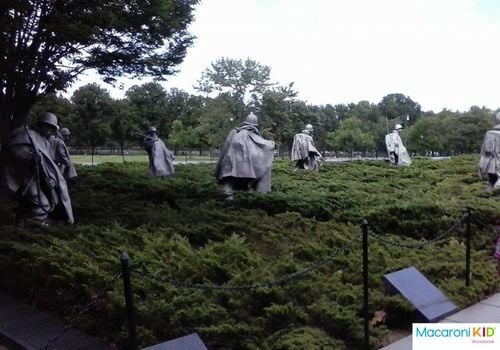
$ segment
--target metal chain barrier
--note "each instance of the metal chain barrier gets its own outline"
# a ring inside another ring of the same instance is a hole
[[[280,285],[283,285],[306,276],[315,271],[349,249],[354,242],[360,241],[360,237],[354,237],[345,245],[326,257],[320,260],[303,270],[296,272],[290,274],[268,282],[259,283],[247,285],[218,285],[194,284],[178,282],[173,280],[147,271],[143,269],[132,269],[133,272],[157,281],[167,283],[181,289],[196,289],[206,291],[211,291],[215,290],[224,291],[234,291],[236,292],[247,291],[265,287],[269,288]]]
[[[455,224],[446,231],[430,240],[421,243],[411,244],[400,243],[387,239],[382,238],[383,233],[375,227],[370,223],[369,224],[370,229],[373,233],[369,231],[368,234],[372,237],[385,244],[405,248],[421,248],[433,244],[437,242],[448,238],[463,225],[469,214],[465,213]]]
[[[432,239],[421,243],[413,244],[409,244],[396,242],[390,239],[382,238],[384,234],[373,225],[365,220],[363,225],[363,237],[356,235],[344,245],[325,257],[313,263],[308,267],[304,269],[267,282],[241,285],[220,285],[202,284],[181,282],[147,271],[145,267],[135,268],[130,268],[128,255],[124,252],[121,257],[122,265],[122,271],[116,274],[110,282],[93,297],[91,301],[84,306],[63,328],[42,347],[38,350],[47,350],[70,329],[72,328],[76,320],[96,306],[105,294],[112,289],[117,280],[123,277],[124,281],[125,294],[127,294],[127,288],[125,280],[128,275],[129,282],[128,291],[131,297],[130,300],[126,300],[127,307],[130,306],[131,314],[127,316],[129,325],[129,343],[132,349],[136,349],[135,323],[133,313],[132,292],[130,286],[130,273],[134,273],[157,282],[166,283],[180,289],[190,289],[206,291],[219,291],[242,292],[249,291],[261,288],[270,288],[284,285],[296,280],[306,277],[325,265],[331,262],[340,255],[348,251],[352,247],[354,243],[359,242],[363,239],[364,245],[367,244],[367,237],[370,236],[385,244],[405,248],[421,248],[448,238],[467,222],[467,232],[469,232],[471,222],[486,229],[496,232],[491,226],[483,223],[468,210],[448,230]],[[365,329],[365,337],[369,334]],[[365,255],[365,248],[363,248],[363,255]]]
[[[121,272],[118,272],[113,278],[110,282],[93,297],[93,300],[88,303],[79,311],[77,315],[70,320],[55,336],[48,340],[45,346],[41,347],[40,350],[47,350],[60,338],[71,328],[78,318],[79,319],[82,315],[88,312],[94,307],[95,307],[100,300],[108,291],[112,289],[117,280],[121,278]]]
[[[482,219],[478,218],[474,213],[472,216],[471,214],[472,223],[473,223],[477,226],[491,232],[492,233],[496,235],[499,234],[499,229],[495,228],[495,227],[485,223],[480,220]]]

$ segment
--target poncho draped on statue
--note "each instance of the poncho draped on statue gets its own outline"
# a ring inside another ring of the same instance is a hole
[[[173,153],[169,150],[167,148],[162,140],[155,135],[151,137],[146,137],[144,141],[144,146],[149,156],[149,176],[170,176],[174,174],[175,170],[173,162],[174,158]]]
[[[71,202],[66,182],[59,168],[51,158],[52,151],[50,141],[34,129],[26,127],[14,130],[8,143],[2,151],[2,161],[0,165],[0,184],[21,200],[20,219],[30,219],[40,222],[45,222],[49,213],[53,211],[58,204],[62,206],[66,222],[72,224],[74,220]]]
[[[485,135],[481,149],[479,165],[478,164],[479,175],[484,178],[488,174],[494,174],[500,177],[500,124],[497,124],[492,130],[488,130]]]
[[[264,139],[255,126],[247,125],[232,130],[229,134],[221,150],[220,156],[216,168],[215,177],[219,182],[223,182],[226,178],[246,179],[258,181],[257,191],[265,193],[269,192],[271,188],[271,173],[273,158],[274,142]]]
[[[317,169],[318,165],[318,160],[321,156],[320,152],[316,148],[312,136],[304,133],[299,133],[294,136],[291,155],[291,159],[294,161],[300,161],[300,167],[306,169]]]
[[[66,180],[72,179],[78,176],[74,165],[71,159],[70,154],[64,141],[64,140],[57,136],[52,136],[49,140],[51,144],[51,157],[60,168],[63,175]]]
[[[411,160],[409,156],[408,152],[406,148],[403,144],[401,137],[397,131],[393,131],[385,136],[385,141],[388,155],[391,163],[397,165],[408,166],[411,164]],[[397,162],[394,156],[395,154],[397,157]]]

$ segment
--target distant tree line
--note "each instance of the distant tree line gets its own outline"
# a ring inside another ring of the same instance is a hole
[[[366,101],[347,104],[312,105],[298,99],[292,83],[282,86],[271,83],[269,67],[250,59],[243,60],[220,58],[204,71],[196,87],[199,94],[194,95],[175,88],[166,91],[160,84],[152,82],[130,88],[123,99],[113,99],[107,90],[95,84],[90,84],[77,89],[69,100],[53,94],[47,96],[34,106],[30,114],[32,119],[46,111],[53,111],[60,119],[61,126],[68,127],[72,132],[72,143],[93,152],[99,147],[113,147],[121,151],[140,144],[140,140],[135,133],[142,133],[150,126],[157,126],[160,135],[173,149],[214,150],[222,145],[230,129],[241,124],[250,110],[260,117],[260,129],[266,138],[275,140],[279,154],[283,155],[289,152],[294,134],[302,130],[307,123],[313,124],[315,129],[314,136],[317,147],[323,151],[343,152],[347,157],[359,152],[385,156],[384,135],[393,130],[394,124],[401,123],[405,129],[403,137],[410,152],[421,155],[475,153],[479,151],[484,132],[494,124],[493,111],[473,105],[468,112],[452,112],[445,109],[439,113],[423,112],[419,104],[401,93],[388,94],[377,105]]]
[[[298,99],[292,83],[281,86],[270,81],[270,67],[250,59],[219,58],[200,75],[196,96],[177,89],[166,91],[156,82],[130,88],[122,100],[113,99],[106,90],[96,85],[87,85],[77,90],[69,100],[56,95],[75,82],[82,72],[93,68],[106,82],[113,83],[119,77],[150,77],[159,81],[175,73],[195,38],[187,30],[194,17],[193,10],[200,0],[154,0],[148,1],[98,0],[3,1],[0,6],[0,134],[0,146],[6,142],[11,131],[46,111],[52,111],[60,118],[62,126],[69,127],[73,133],[72,143],[93,151],[100,147],[114,147],[122,151],[128,147],[138,144],[133,132],[144,132],[148,126],[155,125],[171,148],[218,149],[230,128],[241,123],[246,114],[252,111],[260,116],[260,128],[265,136],[275,140],[280,154],[285,154],[290,148],[293,135],[310,122],[315,128],[315,139],[319,149],[353,154],[357,152],[385,153],[384,136],[398,122],[405,126],[404,140],[409,151],[421,154],[478,152],[483,133],[493,124],[492,111],[474,106],[464,114],[445,110],[436,114],[422,111],[419,104],[401,93],[388,94],[377,105],[366,101],[347,104],[312,105]]]

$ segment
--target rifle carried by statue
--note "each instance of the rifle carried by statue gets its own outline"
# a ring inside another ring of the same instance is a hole
[[[43,160],[43,155],[37,146],[32,137],[28,127],[25,124],[24,130],[31,145],[33,149],[34,153],[34,168],[35,172],[34,179],[36,182],[37,196],[40,203],[42,203],[41,194],[43,190],[49,202],[50,208],[47,210],[42,207],[41,209],[46,213],[51,212],[54,208],[57,202],[56,193],[55,195],[56,180],[54,179],[48,174],[46,166],[50,166]],[[23,192],[27,190],[27,185],[26,183]]]
[[[133,136],[138,137],[140,137],[144,139],[154,140],[157,138],[143,134],[136,132],[135,133],[134,131]]]

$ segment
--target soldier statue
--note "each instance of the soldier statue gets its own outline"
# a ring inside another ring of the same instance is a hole
[[[488,179],[488,184],[486,190],[487,192],[491,192],[492,190],[500,188],[500,136],[500,111],[496,115],[496,124],[492,129],[487,131],[484,137],[483,143],[481,148],[480,159],[478,166],[479,176]]]
[[[68,181],[73,181],[77,177],[77,173],[74,165],[70,157],[70,154],[67,148],[66,143],[69,139],[70,135],[69,129],[64,127],[59,130],[56,134],[51,136],[50,140],[52,144],[51,147],[53,153],[52,158],[59,167],[64,177]]]
[[[387,151],[390,163],[394,165],[404,166],[408,166],[412,163],[406,148],[403,144],[400,134],[403,128],[401,124],[396,124],[393,132],[386,135],[385,140]]]
[[[172,152],[168,149],[164,143],[157,135],[157,128],[152,126],[148,128],[148,133],[144,136],[143,145],[149,156],[149,175],[152,177],[164,177],[173,175],[175,172],[173,161],[175,157]]]
[[[0,167],[0,184],[16,197],[18,204],[16,219],[18,226],[35,226],[44,227],[48,225],[49,216],[57,206],[61,207],[64,220],[69,224],[73,224],[74,220],[70,198],[66,181],[59,168],[53,159],[54,151],[50,140],[55,134],[58,128],[57,117],[51,113],[45,113],[34,125],[21,127],[12,132],[8,141],[2,150],[2,161]]]
[[[291,159],[296,162],[294,168],[299,169],[313,170],[318,171],[319,169],[319,164],[322,158],[320,153],[315,146],[312,135],[313,130],[313,126],[311,124],[307,124],[304,130],[294,136],[291,154]]]
[[[244,124],[230,131],[222,148],[216,168],[215,176],[219,184],[223,186],[224,193],[227,200],[233,200],[234,190],[254,191],[262,193],[268,193],[271,189],[271,172],[275,146],[274,142],[264,139],[261,135],[258,129],[258,117],[251,112],[246,118]]]

